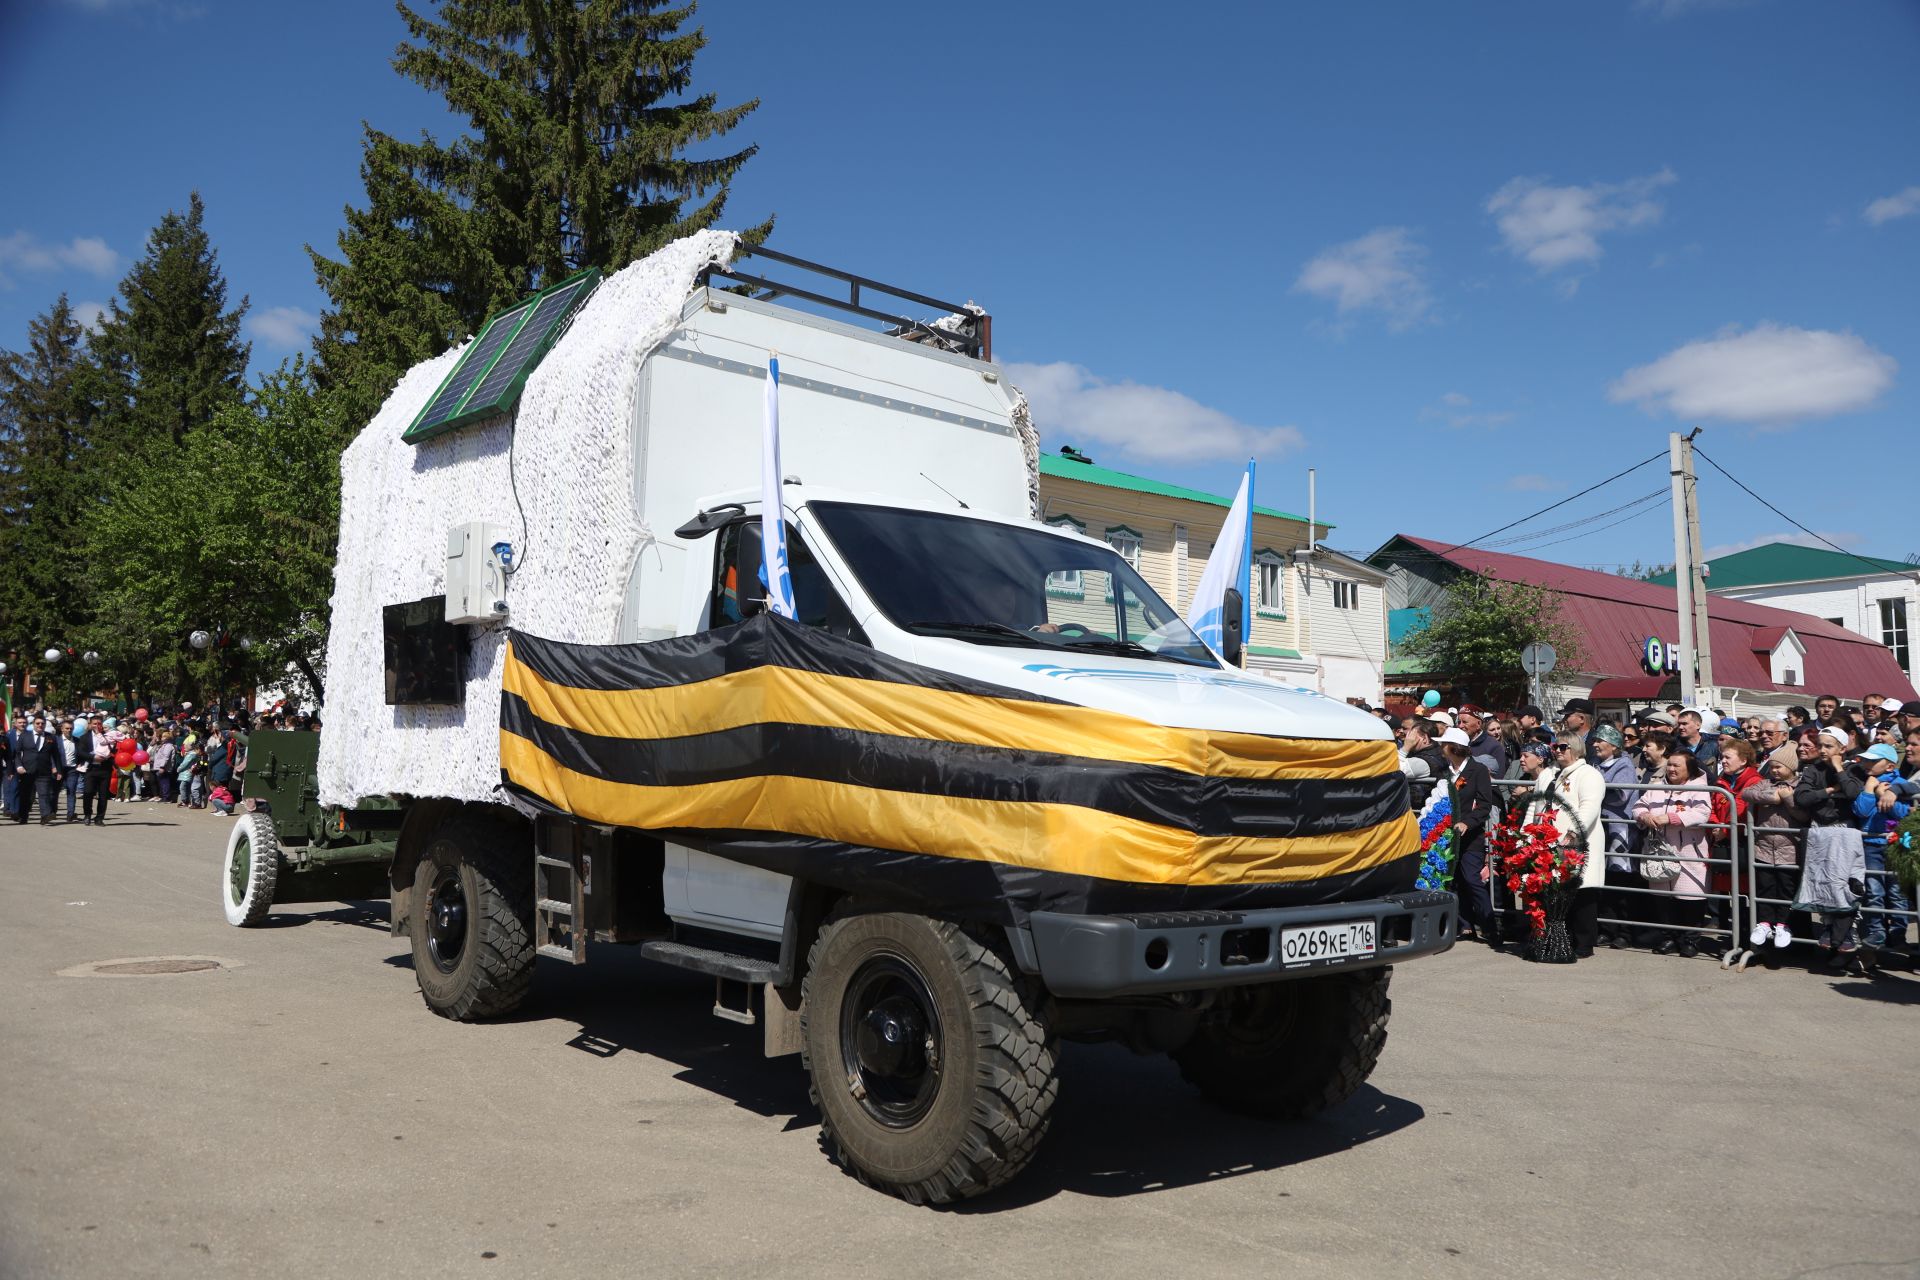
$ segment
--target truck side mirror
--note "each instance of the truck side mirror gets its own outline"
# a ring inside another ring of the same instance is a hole
[[[1222,613],[1222,656],[1230,665],[1237,666],[1241,665],[1244,644],[1243,627],[1244,596],[1237,588],[1229,588],[1224,595]]]

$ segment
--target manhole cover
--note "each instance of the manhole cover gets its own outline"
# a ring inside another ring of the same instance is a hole
[[[87,962],[58,971],[58,976],[83,977],[125,977],[158,976],[229,970],[240,967],[241,962],[221,957],[202,955],[177,955],[171,956],[128,957]]]
[[[186,973],[217,969],[221,966],[212,960],[163,960],[152,960],[118,962],[95,965],[94,973],[105,975],[129,976]]]

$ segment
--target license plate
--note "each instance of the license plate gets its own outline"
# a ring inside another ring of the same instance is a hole
[[[1375,921],[1365,920],[1302,927],[1282,930],[1281,949],[1283,968],[1374,956],[1376,949]]]

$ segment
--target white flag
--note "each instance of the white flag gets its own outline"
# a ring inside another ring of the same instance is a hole
[[[790,574],[782,501],[782,476],[779,437],[778,357],[769,356],[765,402],[763,444],[762,555],[760,578],[766,592],[768,608],[786,618],[795,619],[796,613]]]
[[[1225,620],[1223,614],[1226,591],[1236,587],[1245,593],[1250,547],[1250,464],[1231,506],[1222,531],[1208,559],[1202,577],[1190,603],[1186,621],[1199,637],[1218,653],[1224,649]]]

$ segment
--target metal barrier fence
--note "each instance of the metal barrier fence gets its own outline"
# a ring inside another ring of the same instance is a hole
[[[1905,894],[1896,872],[1886,868],[1884,853],[1878,870],[1869,868],[1864,857],[1858,878],[1864,891],[1851,913],[1817,907],[1795,908],[1806,865],[1804,839],[1811,828],[1804,826],[1758,826],[1750,812],[1742,821],[1749,830],[1744,845],[1747,858],[1748,916],[1757,922],[1763,914],[1781,917],[1789,923],[1793,915],[1820,916],[1821,931],[1790,932],[1791,944],[1824,948],[1823,936],[1831,937],[1834,924],[1842,925],[1842,936],[1864,945],[1863,939],[1873,932],[1867,924],[1877,918],[1889,943],[1904,942],[1908,924],[1917,914],[1915,902]],[[1759,840],[1762,835],[1784,835],[1792,840],[1796,861],[1780,864],[1759,861]],[[1789,898],[1769,897],[1760,891],[1761,868],[1772,868],[1790,873],[1795,895]],[[1867,906],[1876,896],[1883,906]],[[1851,917],[1836,922],[1835,916]]]
[[[1697,940],[1711,938],[1728,961],[1742,948],[1752,919],[1751,826],[1737,819],[1738,806],[1732,791],[1720,784],[1648,782],[1604,783],[1601,822],[1607,829],[1608,858],[1629,861],[1640,884],[1609,883],[1599,890],[1603,912],[1596,923],[1614,934],[1624,931],[1671,935],[1672,948],[1690,954],[1702,948]],[[1637,796],[1648,791],[1708,795],[1708,821],[1684,824],[1684,829],[1704,832],[1706,855],[1683,854],[1672,848],[1648,850],[1631,836],[1635,829],[1648,829],[1634,816],[1635,801],[1608,806],[1605,796]],[[1563,793],[1547,800],[1530,795],[1537,779],[1494,779],[1495,791],[1506,790],[1506,812],[1525,811],[1537,802],[1563,809],[1569,807]],[[1682,874],[1662,889],[1639,873],[1647,861],[1680,863]],[[1503,905],[1498,871],[1489,882],[1495,919],[1518,914],[1515,907]],[[1640,918],[1604,913],[1607,903],[1630,912],[1633,901],[1645,901],[1650,910]],[[1712,796],[1724,797],[1727,821],[1713,821]],[[1698,893],[1688,886],[1687,868],[1697,868]],[[1616,834],[1627,837],[1627,848],[1614,850]],[[1609,808],[1625,810],[1625,818],[1608,814]],[[1715,887],[1723,874],[1726,888]]]

